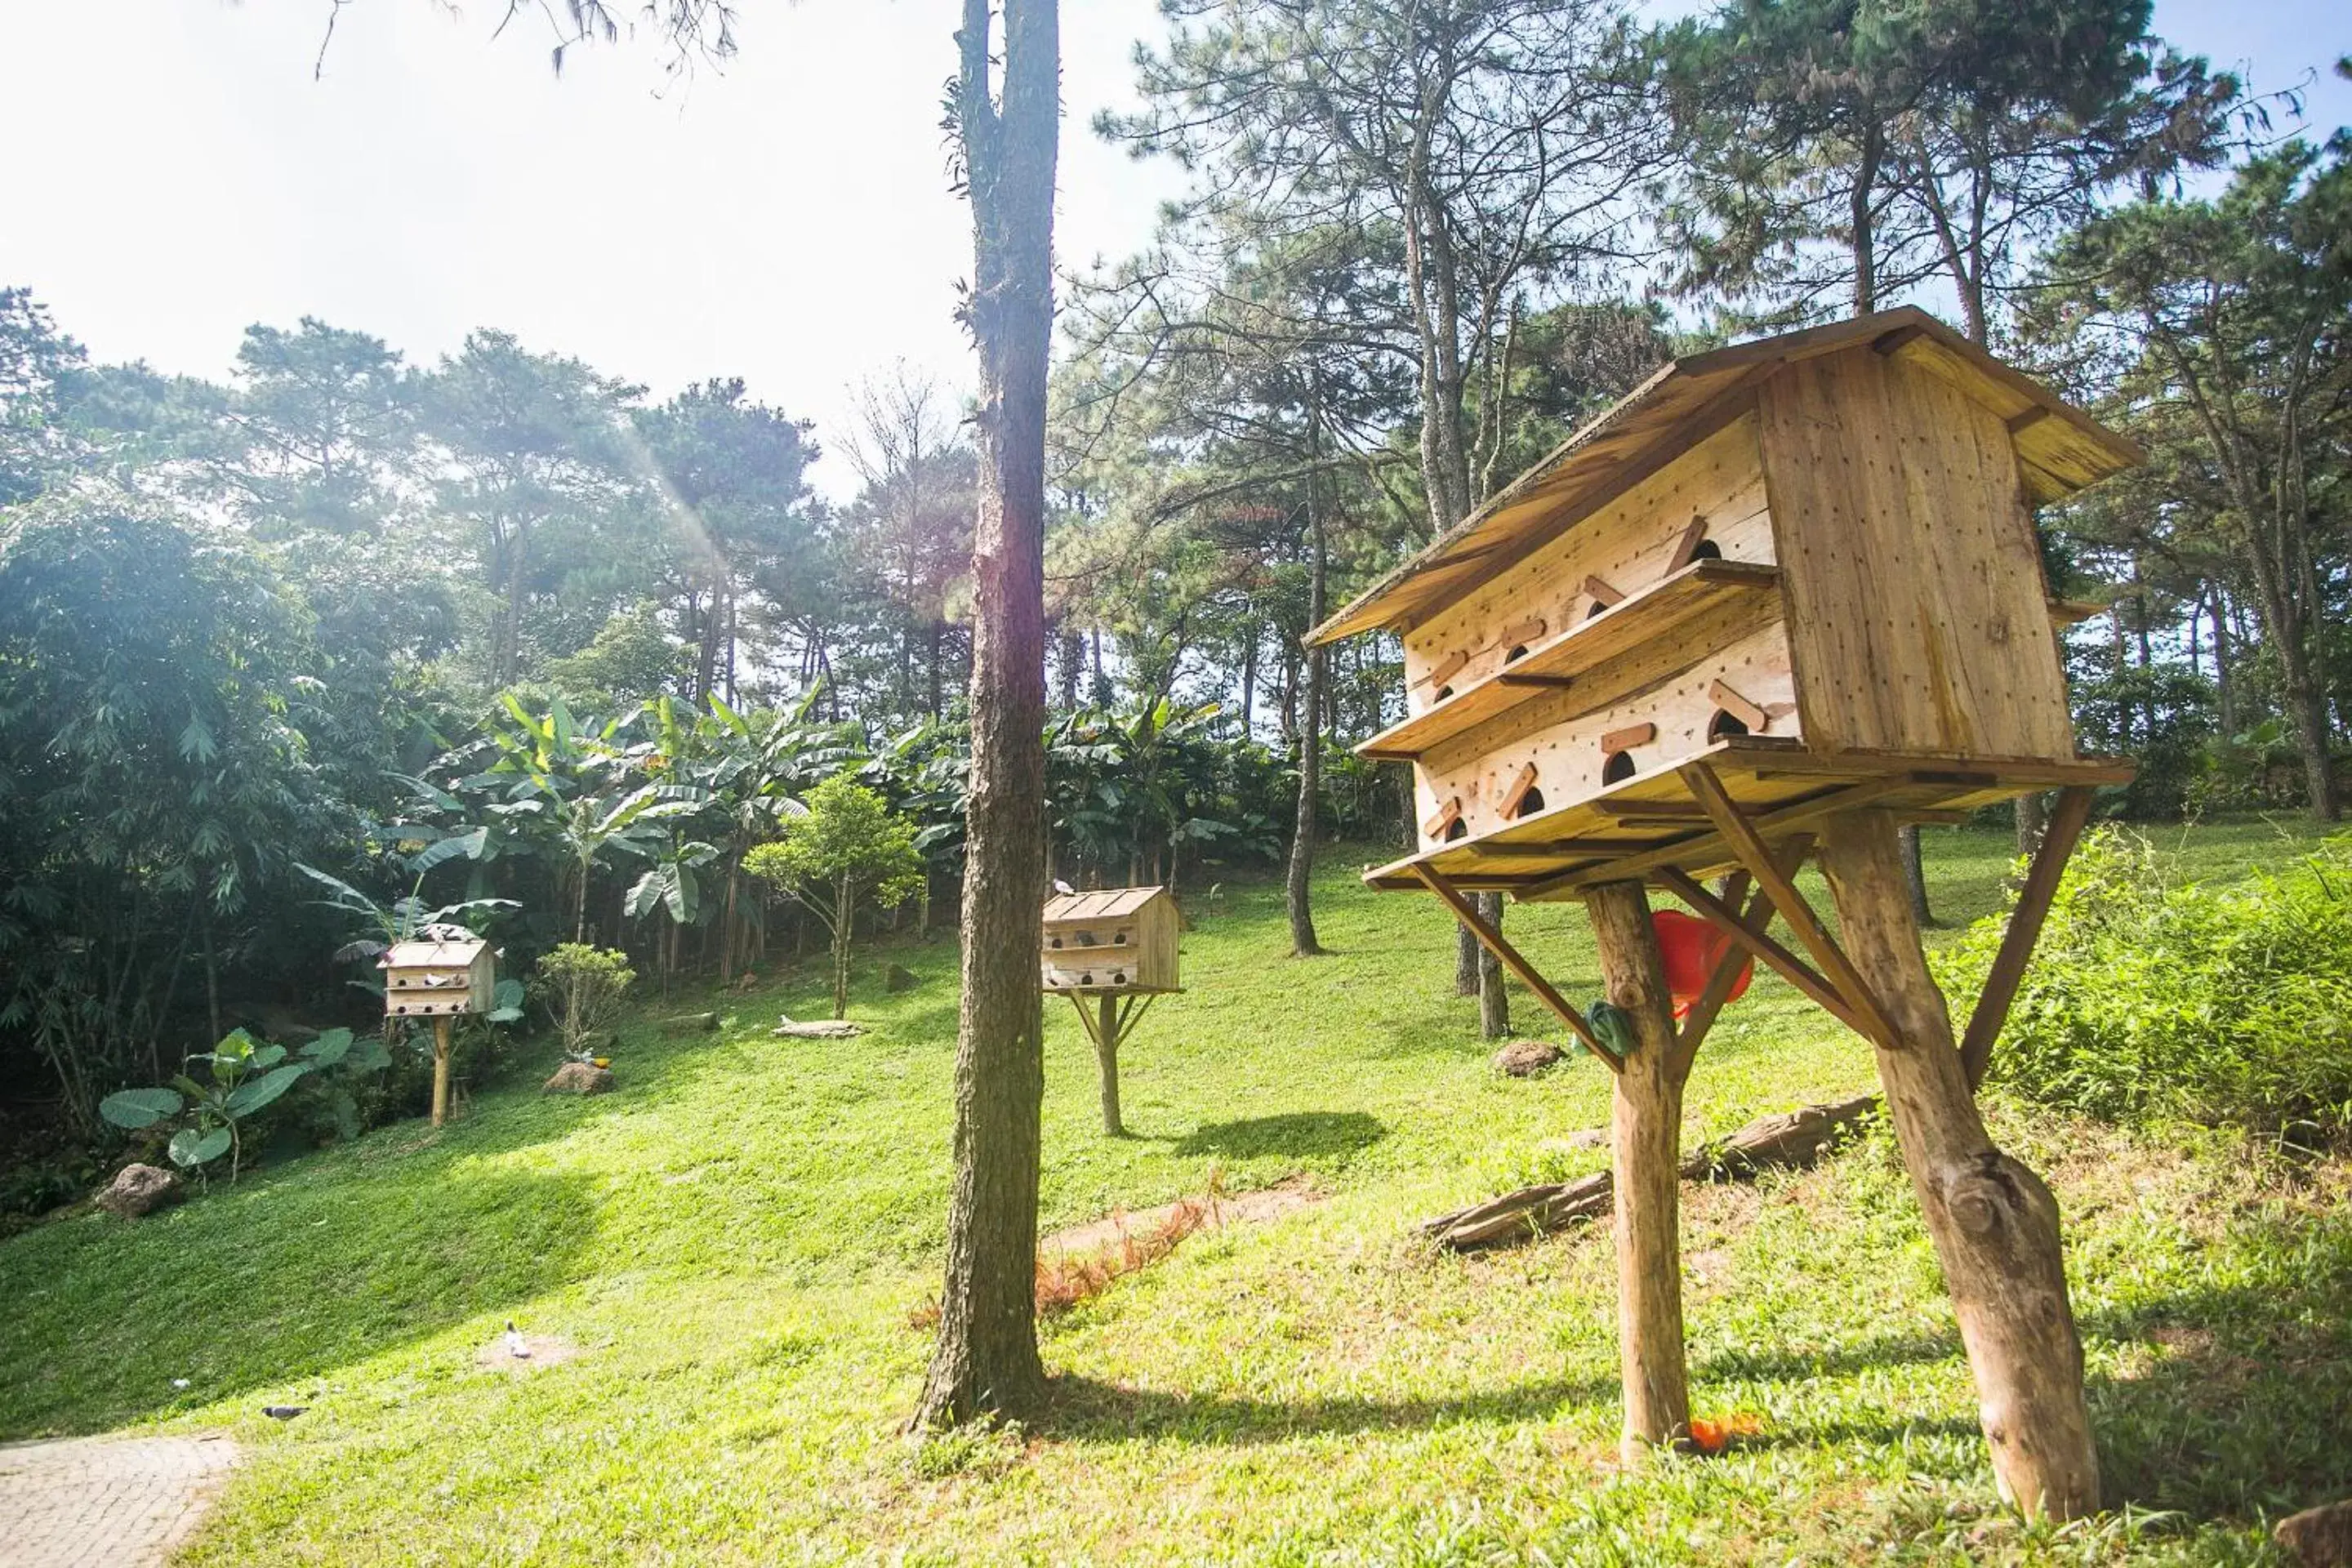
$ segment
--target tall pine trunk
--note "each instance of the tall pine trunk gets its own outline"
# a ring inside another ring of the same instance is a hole
[[[1002,106],[991,94],[991,0],[964,0],[954,108],[974,223],[975,273],[968,316],[981,365],[977,416],[981,495],[972,567],[976,604],[971,697],[971,744],[961,937],[963,975],[955,1079],[954,1165],[945,1280],[937,1342],[916,1421],[928,1426],[960,1423],[986,1412],[1019,1413],[1038,1404],[1045,1384],[1035,1336],[1034,1289],[1044,1068],[1039,962],[1045,846],[1043,559],[1045,426],[1052,315],[1051,235],[1059,108],[1058,16],[1055,0],[1004,0]]]
[[[1321,709],[1328,649],[1319,645],[1307,650],[1305,662],[1304,722],[1297,736],[1299,788],[1293,840],[1286,875],[1286,898],[1294,956],[1312,956],[1323,953],[1312,919],[1311,879],[1317,835],[1320,782]],[[1322,516],[1316,503],[1314,479],[1308,479],[1308,515],[1311,550],[1307,623],[1310,629],[1320,625],[1326,614],[1327,572],[1327,537]]]

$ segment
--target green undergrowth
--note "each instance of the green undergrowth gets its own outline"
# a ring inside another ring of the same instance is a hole
[[[1091,1053],[1066,1005],[1049,1012],[1044,1213],[1049,1229],[1219,1186],[1237,1193],[1307,1173],[1325,1200],[1270,1220],[1206,1232],[1046,1328],[1055,1403],[1029,1425],[913,1444],[904,1435],[929,1343],[910,1320],[936,1289],[948,1187],[955,954],[948,935],[861,953],[851,1042],[775,1039],[773,1018],[827,1010],[822,965],[748,994],[686,994],[650,1013],[719,1008],[718,1035],[675,1038],[625,1022],[612,1096],[543,1100],[530,1079],[483,1091],[447,1130],[394,1125],[134,1225],[84,1214],[0,1243],[0,1438],[163,1425],[234,1430],[247,1458],[184,1560],[196,1564],[1228,1561],[1255,1563],[2265,1562],[2264,1521],[2352,1486],[2352,1166],[2329,1157],[2292,1161],[2222,1133],[2135,1133],[1996,1097],[1996,1136],[2049,1175],[2063,1206],[2112,1511],[2060,1531],[2020,1525],[1997,1504],[1955,1330],[1900,1163],[1879,1131],[1813,1172],[1689,1192],[1685,1225],[1691,1363],[1701,1414],[1754,1413],[1761,1432],[1721,1458],[1619,1471],[1612,1251],[1600,1229],[1471,1259],[1439,1255],[1413,1238],[1416,1220],[1519,1184],[1597,1169],[1605,1156],[1568,1135],[1605,1122],[1608,1084],[1587,1060],[1524,1082],[1497,1077],[1451,983],[1451,931],[1427,900],[1360,890],[1353,854],[1333,854],[1318,888],[1327,959],[1289,960],[1277,885],[1188,892],[1183,994],[1157,1004],[1123,1053],[1127,1139],[1099,1134]],[[1769,976],[1716,1026],[1693,1079],[1687,1139],[1871,1084],[1869,1054]],[[1939,910],[1955,923],[1994,910],[2008,858],[1998,833],[1927,834]],[[1597,966],[1577,910],[1514,908],[1508,928],[1572,1000],[1598,993]],[[2240,823],[2180,840],[2201,877],[2222,881],[2296,852],[2267,826]],[[478,1356],[509,1321],[579,1351],[521,1371]],[[912,991],[882,994],[886,961],[919,976]],[[272,1402],[311,1406],[284,1426],[258,1415]],[[1523,993],[1521,1027],[1547,1032]]]
[[[2214,886],[2185,877],[2172,857],[2138,834],[2105,827],[2083,841],[2055,897],[2035,964],[2011,1009],[1993,1081],[2054,1106],[2144,1125],[2182,1121],[2228,1126],[2284,1141],[2327,1143],[2352,1134],[2352,837],[2338,837],[2228,886]],[[2007,922],[1989,918],[1945,952],[1939,979],[1957,994],[1975,995],[2000,944]]]

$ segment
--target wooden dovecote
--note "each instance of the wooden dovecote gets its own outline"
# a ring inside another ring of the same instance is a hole
[[[2134,448],[1917,310],[1901,310],[1719,351],[1671,363],[1489,503],[1311,633],[1311,642],[1386,628],[1402,640],[1408,717],[1357,748],[1365,756],[1412,763],[1423,837],[1414,855],[1370,874],[1376,887],[1417,887],[1423,859],[1467,888],[1538,898],[1569,894],[1679,838],[1699,814],[1674,773],[1704,756],[1742,805],[1801,807],[1851,790],[1912,819],[1927,819],[2024,792],[2126,777],[2124,765],[2076,753],[2055,628],[2096,608],[2049,599],[2031,510],[2137,460]],[[1728,864],[1719,839],[1654,862],[1696,877]]]
[[[463,926],[438,924],[423,927],[413,940],[394,943],[378,961],[384,974],[386,1017],[430,1020],[434,1033],[433,1126],[443,1126],[449,1113],[452,1022],[459,1015],[489,1012],[495,1005],[496,954],[488,942]]]
[[[1044,909],[1043,984],[1049,993],[1144,993],[1177,990],[1180,921],[1173,898],[1160,886],[1068,893],[1054,897]]]
[[[1308,635],[1311,642],[1387,629],[1402,641],[1408,715],[1358,749],[1413,765],[1421,841],[1411,855],[1366,874],[1375,888],[1424,888],[1574,1032],[1613,1075],[1612,1142],[1625,1455],[1689,1439],[1676,1209],[1684,1085],[1710,1026],[1751,957],[1872,1043],[1891,1121],[1959,1321],[1999,1489],[2025,1513],[2070,1518],[2097,1506],[2100,1489],[2053,1203],[2041,1180],[1992,1143],[1972,1097],[2096,786],[2129,778],[2129,763],[2077,752],[2055,628],[2088,612],[2049,598],[2031,511],[2134,463],[2136,449],[1917,310],[1900,310],[1728,348],[1672,363],[1489,502]],[[1895,827],[2050,788],[2061,793],[1963,1036],[1924,961]],[[1468,897],[1473,890],[1586,903],[1610,1005],[1605,1037]],[[1685,1018],[1673,1017],[1648,897],[1654,887],[1679,900],[1730,944]],[[1817,854],[1838,914],[1834,931],[1796,885],[1798,867]]]
[[[1123,1136],[1118,1071],[1118,1048],[1157,996],[1180,990],[1178,962],[1181,921],[1172,895],[1162,886],[1061,892],[1048,900],[1043,913],[1042,983],[1045,993],[1068,997],[1097,1055],[1102,1121],[1108,1135]]]
[[[419,933],[419,939],[393,944],[378,962],[384,973],[386,1016],[393,1017],[426,1017],[483,1012],[491,1008],[496,984],[494,954],[488,943],[459,926],[432,926]]]

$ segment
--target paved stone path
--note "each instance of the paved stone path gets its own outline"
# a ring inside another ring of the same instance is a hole
[[[0,1446],[0,1568],[158,1568],[194,1528],[238,1456],[235,1443],[226,1436],[79,1438]]]

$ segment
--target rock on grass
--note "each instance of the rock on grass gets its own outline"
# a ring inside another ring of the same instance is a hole
[[[110,1185],[93,1200],[100,1207],[127,1219],[140,1217],[177,1200],[183,1195],[177,1177],[168,1171],[149,1164],[133,1163],[121,1168]]]
[[[587,1062],[567,1061],[544,1084],[542,1092],[570,1094],[585,1096],[608,1092],[614,1088],[614,1076],[610,1070]]]

